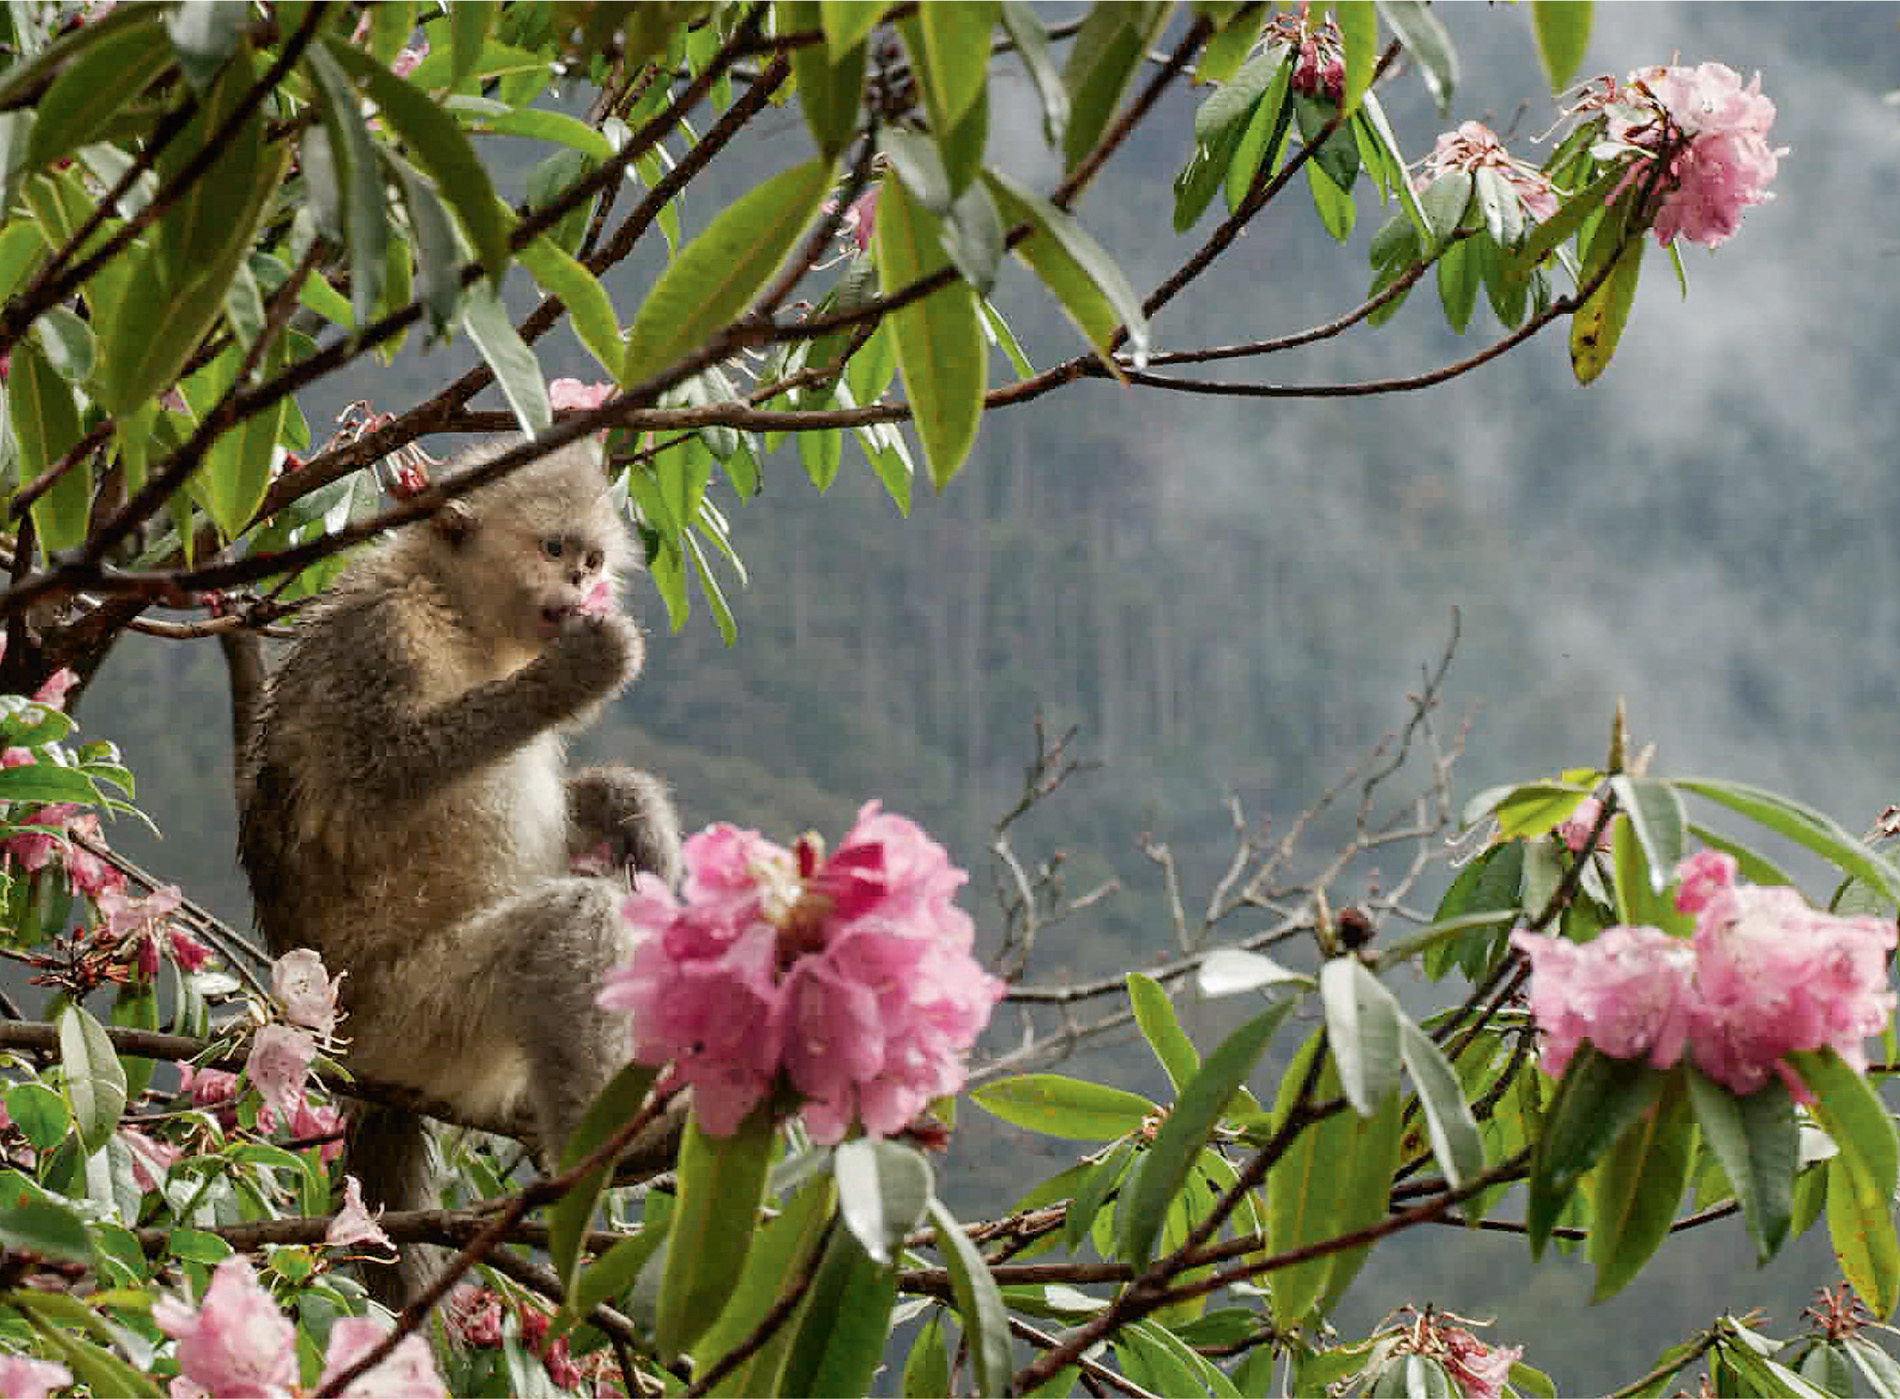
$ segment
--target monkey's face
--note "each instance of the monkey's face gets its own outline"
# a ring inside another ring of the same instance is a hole
[[[522,599],[524,619],[533,635],[541,640],[549,639],[576,617],[604,613],[612,608],[613,587],[605,544],[582,531],[523,535],[518,546],[528,565],[523,572],[528,595]]]

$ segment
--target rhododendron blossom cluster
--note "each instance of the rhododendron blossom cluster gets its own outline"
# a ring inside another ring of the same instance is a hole
[[[1641,154],[1629,173],[1632,180],[1649,179],[1656,159],[1665,159],[1659,190],[1661,206],[1652,227],[1658,243],[1668,244],[1678,237],[1713,248],[1736,233],[1745,208],[1772,199],[1768,187],[1787,148],[1770,147],[1766,138],[1776,115],[1775,105],[1761,93],[1759,73],[1744,87],[1738,74],[1721,63],[1704,63],[1696,67],[1659,65],[1634,72],[1611,99],[1588,98],[1585,105],[1600,105],[1608,117],[1608,138]]]
[[[1453,131],[1439,134],[1432,152],[1426,156],[1417,183],[1422,190],[1444,174],[1456,172],[1474,173],[1486,167],[1501,176],[1516,195],[1525,215],[1538,222],[1548,218],[1557,211],[1558,193],[1548,177],[1534,167],[1511,156],[1499,138],[1485,124],[1468,119]]]
[[[1669,1068],[1686,1054],[1705,1074],[1738,1094],[1752,1093],[1778,1073],[1799,1098],[1808,1095],[1782,1059],[1789,1052],[1830,1048],[1859,1072],[1867,1068],[1863,1039],[1884,1029],[1897,1001],[1888,987],[1887,961],[1897,939],[1893,921],[1874,917],[1843,917],[1814,910],[1793,888],[1739,883],[1732,857],[1704,851],[1678,866],[1677,908],[1697,917],[1693,938],[1687,941],[1651,927],[1611,927],[1587,945],[1518,931],[1511,941],[1531,958],[1530,1007],[1543,1036],[1542,1067],[1558,1077],[1585,1040],[1613,1058],[1645,1057],[1657,1068]]]
[[[835,852],[825,857],[816,836],[804,837],[790,850],[732,825],[714,825],[685,842],[683,899],[650,875],[640,875],[623,911],[640,938],[630,959],[608,974],[600,1004],[633,1013],[634,1058],[653,1065],[670,1061],[693,1088],[699,1123],[710,1135],[727,1135],[781,1083],[801,1094],[806,1124],[817,1141],[836,1142],[857,1121],[873,1136],[902,1130],[933,1098],[956,1092],[965,1080],[964,1058],[1005,988],[972,958],[972,921],[951,899],[967,877],[919,827],[871,802]]]

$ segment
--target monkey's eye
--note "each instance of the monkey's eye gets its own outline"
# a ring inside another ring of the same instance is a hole
[[[604,552],[598,549],[589,550],[585,558],[585,566],[591,571],[599,570],[604,565]]]
[[[546,557],[553,559],[559,559],[563,554],[565,547],[565,541],[559,537],[550,537],[542,540],[542,549]]]

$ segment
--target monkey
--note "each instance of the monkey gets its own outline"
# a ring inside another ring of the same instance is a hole
[[[629,870],[679,882],[679,822],[664,784],[649,773],[618,765],[567,772],[564,739],[637,676],[645,658],[640,628],[607,604],[633,549],[592,442],[561,448],[372,545],[299,620],[257,703],[239,773],[239,854],[272,955],[310,946],[340,981],[351,1072],[406,1087],[479,1118],[525,1113],[548,1160],[629,1051],[625,1019],[595,1007],[601,975],[630,950],[631,935],[617,913]],[[359,1108],[348,1137],[348,1164],[373,1208],[422,1208],[434,1203],[428,1139],[421,1118],[396,1108]],[[397,1306],[425,1286],[431,1264],[414,1248],[394,1270],[370,1270],[371,1295]],[[570,871],[603,844],[616,877]],[[457,463],[460,470],[493,456],[491,446]]]

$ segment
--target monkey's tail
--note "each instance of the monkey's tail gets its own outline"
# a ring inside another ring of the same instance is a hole
[[[432,1209],[437,1203],[431,1139],[423,1119],[414,1113],[388,1106],[358,1103],[351,1116],[346,1163],[361,1185],[365,1203],[372,1211]],[[400,1246],[400,1257],[394,1264],[365,1264],[364,1282],[372,1298],[396,1312],[427,1288],[439,1273],[446,1257],[441,1248],[410,1242]]]

